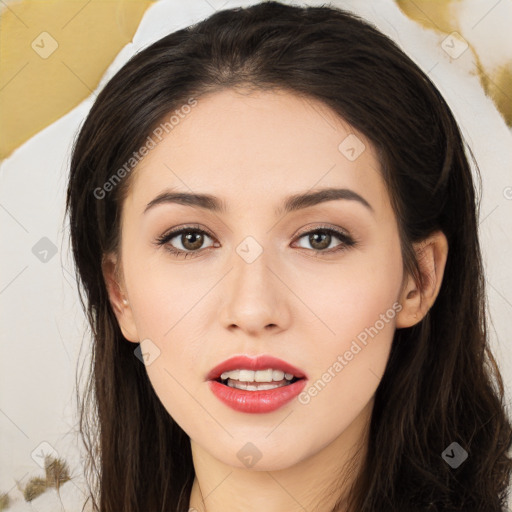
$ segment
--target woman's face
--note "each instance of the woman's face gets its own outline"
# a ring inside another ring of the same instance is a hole
[[[339,438],[356,420],[369,417],[375,392],[385,368],[393,336],[403,276],[397,225],[373,146],[320,102],[283,92],[246,93],[227,90],[199,98],[197,103],[138,165],[122,211],[122,289],[129,303],[118,316],[125,338],[135,342],[141,341],[152,386],[168,412],[198,446],[223,463],[238,467],[246,466],[241,448],[261,454],[257,469],[275,470],[288,467],[311,456]],[[251,357],[269,355],[291,364],[307,377],[294,386],[301,392],[283,404],[284,391],[237,391],[217,383],[234,396],[231,406],[213,392],[207,374],[223,361],[239,355]],[[208,194],[218,201],[218,209],[163,200],[150,204],[164,193]],[[330,188],[346,190],[338,198],[325,201],[296,201],[287,210],[288,198]],[[164,238],[171,231],[187,227],[191,233]],[[266,399],[248,397],[250,393],[266,394]],[[340,231],[341,237],[332,232],[322,232],[320,228]]]

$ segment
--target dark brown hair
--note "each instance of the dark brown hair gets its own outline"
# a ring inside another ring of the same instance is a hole
[[[81,128],[73,150],[67,197],[73,255],[81,289],[81,300],[88,317],[94,342],[89,380],[81,398],[80,427],[89,456],[88,473],[94,508],[103,512],[146,512],[187,510],[194,472],[188,435],[171,418],[155,394],[142,364],[134,355],[133,345],[124,339],[110,305],[101,267],[103,254],[120,249],[119,216],[133,172],[100,198],[98,192],[142,145],[158,122],[190,99],[227,88],[250,87],[259,90],[279,89],[322,101],[375,145],[399,227],[405,269],[421,283],[422,278],[412,245],[438,229],[444,231],[450,247],[443,281],[437,300],[424,319],[414,327],[396,330],[387,367],[376,393],[370,427],[368,452],[350,494],[349,512],[428,511],[498,512],[504,510],[512,463],[507,453],[512,443],[512,428],[506,412],[502,379],[487,342],[484,277],[477,233],[478,204],[466,147],[450,109],[428,77],[388,38],[360,18],[333,7],[300,7],[267,2],[250,7],[220,11],[201,22],[168,35],[135,55],[103,88]],[[454,470],[440,455],[454,441],[469,453],[468,459]]]

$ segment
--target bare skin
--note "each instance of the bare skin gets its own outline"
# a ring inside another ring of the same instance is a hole
[[[161,354],[145,369],[163,406],[190,437],[196,476],[188,505],[198,511],[330,511],[354,479],[343,465],[361,448],[356,463],[364,453],[375,393],[386,366],[395,329],[417,324],[433,304],[441,284],[448,249],[444,234],[437,232],[417,247],[422,271],[431,276],[421,290],[403,268],[397,224],[373,145],[321,103],[285,92],[240,92],[225,90],[198,99],[198,104],[139,164],[122,212],[121,254],[108,254],[103,267],[111,302],[126,340],[136,343],[147,339]],[[210,369],[231,356],[269,354],[285,360],[307,373],[310,386],[322,379],[325,386],[270,413],[252,414],[231,410],[211,392],[205,378]],[[276,212],[288,196],[330,187],[348,189],[363,199],[346,198],[327,201],[284,214]],[[215,212],[184,204],[160,203],[144,211],[149,203],[165,190],[211,194],[226,203],[226,212]],[[197,250],[180,234],[160,247],[153,242],[164,233],[193,224],[193,230],[205,230],[204,243]],[[263,251],[250,264],[235,250],[250,235]],[[255,446],[262,457],[250,468],[237,455],[248,442]],[[371,326],[378,331],[349,359],[344,356]],[[327,227],[340,230],[356,243],[351,245],[333,234],[323,239],[316,230]],[[341,143],[352,133],[348,148],[364,149],[357,158]],[[171,254],[170,247],[193,254],[186,258]],[[346,364],[334,366],[340,355]]]

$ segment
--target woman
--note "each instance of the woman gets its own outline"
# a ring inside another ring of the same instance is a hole
[[[373,511],[503,511],[512,463],[507,454],[512,442],[512,428],[505,411],[501,376],[487,344],[484,281],[478,237],[474,186],[461,135],[447,104],[425,74],[384,35],[353,15],[328,7],[295,7],[267,1],[249,8],[220,11],[195,26],[172,33],[135,55],[104,87],[81,129],[74,148],[67,197],[73,252],[94,340],[90,383],[82,402],[81,428],[88,451],[94,509],[103,511]]]

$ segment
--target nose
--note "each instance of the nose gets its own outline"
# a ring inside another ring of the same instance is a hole
[[[270,332],[277,333],[288,328],[291,317],[289,297],[291,292],[284,282],[286,279],[280,273],[277,265],[268,261],[267,255],[264,250],[256,260],[249,263],[235,253],[233,259],[233,268],[223,285],[222,294],[223,299],[220,314],[220,318],[225,328],[232,331],[240,330],[251,336],[256,336]]]

